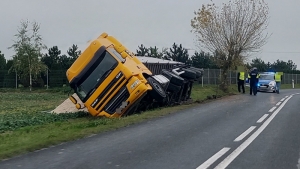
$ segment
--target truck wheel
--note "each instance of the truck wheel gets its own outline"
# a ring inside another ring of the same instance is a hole
[[[188,69],[183,68],[182,70],[185,72],[181,74],[182,77],[190,79],[196,79],[196,72],[193,71]]]
[[[166,94],[163,88],[160,83],[153,78],[151,77],[147,78],[147,80],[148,82],[152,88],[151,92],[150,90],[149,93],[152,97],[154,99],[160,102],[164,101],[164,100],[166,96]]]
[[[202,77],[202,72],[198,70],[193,68],[194,67],[191,67],[187,69],[193,71],[196,73],[196,78],[198,78]]]
[[[169,82],[168,89],[167,90],[175,93],[179,92],[181,88],[181,86],[178,86],[174,84],[170,83]]]
[[[163,69],[162,71],[162,75],[163,75],[169,79],[170,81],[170,83],[172,83],[176,85],[181,86],[183,85],[185,80],[181,77],[167,70]]]

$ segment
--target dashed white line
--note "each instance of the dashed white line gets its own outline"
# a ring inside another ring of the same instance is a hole
[[[279,102],[275,105],[278,106],[283,102]]]
[[[275,106],[271,108],[268,112],[270,112],[270,113],[274,111],[276,108]]]
[[[240,141],[244,138],[252,131],[256,128],[256,126],[252,126],[249,128],[243,133],[234,140],[234,142],[236,142]]]
[[[284,98],[280,100],[282,102],[286,99]]]
[[[262,124],[260,128],[259,128],[245,141],[229,155],[220,163],[214,168],[216,169],[223,169],[227,167],[244,149],[248,147],[255,138],[263,131],[274,118],[279,112],[287,102],[293,96],[291,96],[287,98],[273,114]]]
[[[257,122],[258,123],[262,123],[260,122],[264,121],[265,118],[268,117],[268,114],[264,114]]]
[[[231,149],[227,147],[225,147],[222,149],[206,161],[198,167],[195,169],[205,169],[207,168],[212,164],[223,155],[228,151]]]

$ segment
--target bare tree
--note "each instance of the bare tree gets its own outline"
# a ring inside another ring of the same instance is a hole
[[[217,7],[212,1],[212,4],[203,5],[201,9],[194,13],[195,17],[191,20],[192,32],[196,35],[199,46],[208,50],[214,53],[214,58],[219,67],[222,69],[221,80],[221,88],[226,92],[228,88],[227,71],[239,64],[243,63],[250,53],[259,51],[262,46],[266,43],[269,34],[264,32],[267,28],[269,19],[268,14],[269,9],[267,4],[262,0],[234,0],[228,2],[228,4],[223,3],[221,7]]]

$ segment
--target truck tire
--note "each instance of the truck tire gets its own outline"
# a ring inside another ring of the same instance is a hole
[[[181,77],[175,74],[174,73],[164,69],[162,71],[162,75],[163,75],[169,79],[170,81],[170,83],[172,83],[176,85],[181,86],[183,85],[185,80]]]
[[[180,91],[181,87],[181,86],[176,85],[172,83],[169,83],[167,90],[171,92],[172,92],[176,93]]]
[[[196,79],[196,72],[193,71],[188,69],[183,68],[183,69],[181,70],[185,72],[180,75],[180,76],[185,78],[192,79]]]
[[[202,77],[202,72],[198,70],[193,68],[194,67],[191,67],[187,69],[193,71],[196,73],[196,78],[198,78]]]
[[[152,77],[148,77],[147,80],[150,85],[152,88],[151,92],[150,90],[149,92],[150,96],[157,101],[160,102],[164,101],[165,97],[166,99],[166,94],[163,88],[160,83],[153,78]]]

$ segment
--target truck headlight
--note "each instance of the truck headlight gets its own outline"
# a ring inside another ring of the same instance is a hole
[[[269,86],[275,86],[276,84],[276,83],[272,81],[272,82],[269,83]]]
[[[141,82],[138,80],[137,80],[132,83],[134,84],[131,84],[130,88],[133,89]]]

